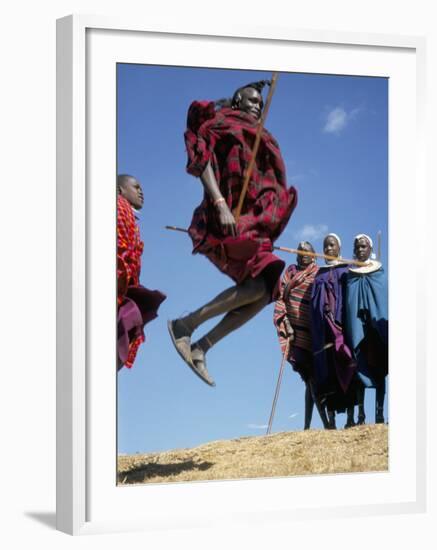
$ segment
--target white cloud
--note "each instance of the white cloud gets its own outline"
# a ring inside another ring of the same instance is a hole
[[[290,176],[287,178],[290,184],[293,184],[303,180],[307,177],[305,174],[297,174]]]
[[[292,419],[298,416],[300,414],[298,413],[292,413],[289,417],[289,419]]]
[[[248,428],[253,429],[265,429],[269,426],[266,424],[248,424]]]
[[[330,111],[327,115],[325,124],[323,128],[323,132],[327,133],[331,133],[338,134],[346,127],[351,120],[355,118],[360,111],[360,108],[355,108],[348,112],[341,107],[336,107]]]
[[[311,241],[309,242],[319,239],[323,237],[327,234],[328,230],[328,226],[324,224],[313,225],[311,224],[306,224],[300,229],[294,232],[293,233],[293,238],[300,241],[304,240]]]

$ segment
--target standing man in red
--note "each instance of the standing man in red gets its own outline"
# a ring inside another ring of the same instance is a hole
[[[172,341],[178,353],[195,373],[210,386],[215,385],[207,370],[205,357],[208,350],[229,333],[239,328],[275,298],[279,287],[280,275],[286,264],[272,252],[274,243],[285,227],[297,203],[296,189],[286,187],[285,168],[277,142],[267,130],[263,128],[259,148],[240,217],[237,222],[234,215],[241,193],[245,172],[250,162],[256,134],[263,107],[262,90],[267,81],[261,81],[240,87],[229,101],[194,101],[189,108],[185,136],[188,158],[187,171],[200,179],[204,189],[204,201],[195,209],[189,231],[193,244],[193,253],[202,253],[221,271],[233,279],[235,284],[195,311],[179,319],[169,321],[168,326]],[[199,340],[191,344],[191,334],[204,322],[218,315],[224,315],[220,322]]]
[[[157,317],[158,308],[166,296],[157,290],[150,290],[140,285],[141,258],[144,244],[141,240],[136,215],[145,203],[140,183],[133,176],[120,174],[117,178],[117,300],[118,309],[117,330],[117,371],[124,366],[128,368],[132,367],[139,347],[145,340],[143,328],[146,323]]]

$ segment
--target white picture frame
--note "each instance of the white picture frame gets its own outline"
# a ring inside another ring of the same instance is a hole
[[[74,15],[57,21],[57,472],[57,529],[72,534],[176,527],[210,527],[223,523],[284,520],[377,514],[425,512],[427,475],[425,456],[426,443],[425,356],[425,289],[419,277],[414,278],[414,334],[403,351],[404,361],[412,359],[416,365],[414,381],[414,417],[409,420],[397,415],[395,398],[390,417],[390,449],[403,449],[399,434],[400,422],[411,441],[402,458],[395,455],[388,474],[363,474],[287,480],[279,479],[254,481],[167,485],[144,488],[116,488],[114,435],[115,383],[96,367],[95,321],[102,296],[115,295],[115,280],[109,276],[96,294],[96,243],[102,241],[95,219],[104,230],[115,226],[114,209],[96,208],[95,190],[91,184],[97,164],[107,157],[106,175],[115,178],[115,140],[111,143],[115,115],[112,92],[99,97],[101,114],[92,112],[96,104],[91,94],[100,92],[90,88],[91,81],[103,87],[114,66],[114,60],[140,62],[143,54],[138,45],[144,39],[152,39],[161,46],[153,51],[158,64],[182,64],[188,53],[182,50],[183,41],[190,50],[195,42],[200,67],[202,63],[199,41],[216,42],[244,50],[255,47],[260,50],[291,47],[307,51],[326,52],[326,72],[349,75],[350,54],[359,52],[362,58],[381,59],[381,68],[369,69],[369,74],[387,75],[400,88],[406,73],[414,76],[404,86],[409,89],[391,97],[391,141],[407,139],[396,143],[396,154],[416,149],[416,155],[402,160],[392,159],[389,172],[403,191],[406,179],[411,176],[416,184],[410,198],[395,192],[396,206],[390,210],[390,225],[399,226],[406,208],[413,202],[412,227],[406,245],[414,245],[419,255],[425,256],[418,237],[426,221],[417,214],[426,201],[423,134],[424,118],[425,39],[418,37],[243,27],[221,28],[159,26],[125,19]],[[302,497],[309,485],[322,494],[337,485],[339,497],[331,506],[319,499],[316,507]],[[101,131],[97,118],[111,110],[111,104],[114,111],[110,118],[107,142],[93,150],[94,133]],[[115,234],[106,240],[101,251],[103,262],[110,258],[115,246]],[[391,246],[390,266],[392,273],[401,262],[399,246]],[[293,70],[318,71],[307,60],[302,66],[295,60]],[[213,512],[208,516],[196,509],[196,502],[208,503]],[[350,484],[358,483],[360,495],[347,497]],[[279,57],[265,69],[284,70]],[[393,300],[390,319],[395,318],[401,305]],[[110,331],[115,309],[110,303],[108,311],[108,325]],[[402,122],[396,118],[397,108],[408,109]],[[288,497],[292,482],[295,500],[288,498],[281,487],[287,486]],[[390,382],[394,395],[407,389]],[[394,326],[395,337],[404,338],[403,328]],[[119,510],[127,506],[135,512],[123,517]],[[180,507],[188,499],[191,505],[189,513]],[[381,489],[379,498],[373,499],[371,490]],[[404,123],[414,135],[404,136]],[[106,345],[108,358],[115,350]],[[94,409],[98,398],[101,415]],[[100,65],[99,51],[105,58]],[[93,450],[97,438],[99,450]],[[260,491],[267,498],[259,500]],[[393,297],[401,293],[395,288]],[[404,61],[407,73],[400,66]]]

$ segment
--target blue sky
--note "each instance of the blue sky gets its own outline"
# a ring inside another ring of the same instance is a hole
[[[203,192],[201,182],[185,172],[186,156],[183,136],[188,105],[195,99],[215,99],[231,96],[234,90],[244,84],[272,76],[267,72],[149,66],[119,63],[117,109],[118,173],[130,173],[139,179],[144,189],[145,204],[140,217],[140,230],[145,244],[141,281],[144,286],[165,292],[169,298],[161,305],[159,318],[146,326],[146,343],[142,346],[132,370],[122,369],[118,375],[118,449],[120,453],[148,452],[189,447],[215,440],[265,434],[281,360],[280,349],[272,322],[273,304],[269,305],[254,319],[216,345],[208,354],[208,368],[217,385],[212,389],[196,377],[177,355],[169,340],[166,322],[197,308],[233,283],[202,256],[191,254],[191,240],[184,234],[164,230],[165,225],[188,227],[194,209],[201,201]],[[317,252],[321,251],[323,236],[330,231],[341,236],[343,257],[352,257],[353,236],[367,232],[376,241],[377,232],[382,231],[382,262],[387,262],[388,221],[388,81],[382,78],[280,73],[266,125],[279,142],[286,166],[288,182],[298,189],[299,203],[287,227],[275,244],[294,248],[301,239],[311,240]],[[288,365],[285,371],[272,432],[302,429],[304,413],[304,384]],[[374,389],[366,391],[366,412],[370,422],[374,419]],[[217,319],[200,327],[199,338],[216,323]],[[295,255],[279,253],[288,264],[295,262]],[[321,428],[316,410],[313,416],[313,428]],[[346,415],[339,415],[337,425],[344,426]]]

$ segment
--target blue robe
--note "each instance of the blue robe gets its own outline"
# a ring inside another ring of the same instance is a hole
[[[366,387],[375,387],[383,381],[388,372],[388,297],[387,278],[384,271],[381,267],[379,270],[369,273],[356,273],[349,271],[347,279],[345,306],[345,332],[348,343],[357,361],[358,375]]]

